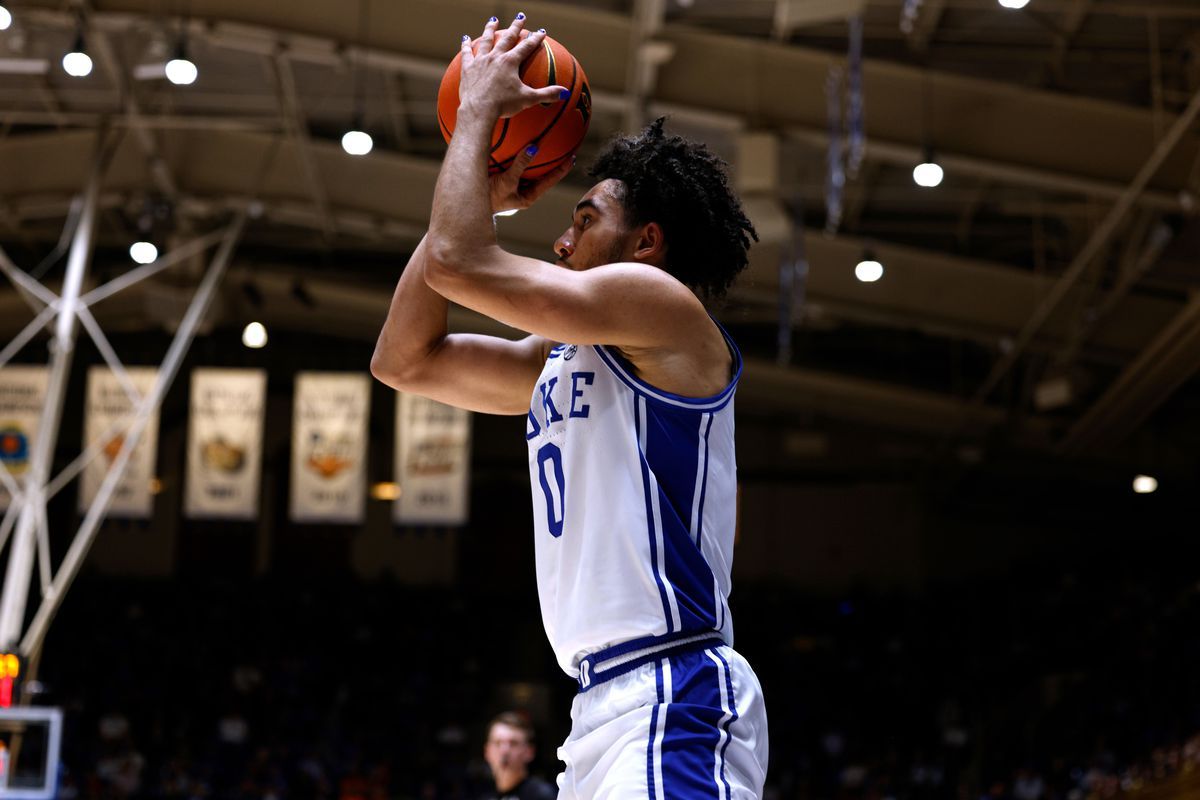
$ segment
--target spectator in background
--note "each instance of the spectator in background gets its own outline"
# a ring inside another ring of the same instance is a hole
[[[484,757],[491,770],[495,790],[484,796],[489,800],[553,800],[557,795],[557,789],[547,782],[529,774],[529,765],[535,756],[535,733],[531,724],[520,714],[513,712],[504,712],[493,719],[489,726],[484,752]]]

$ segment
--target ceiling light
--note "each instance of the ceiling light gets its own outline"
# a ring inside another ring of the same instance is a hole
[[[10,26],[12,22],[12,15],[4,5],[0,3],[0,30],[7,30]]]
[[[942,182],[944,175],[944,171],[938,164],[931,162],[926,162],[916,166],[913,171],[913,179],[920,186],[928,188],[936,187]]]
[[[198,70],[195,64],[186,57],[186,53],[181,45],[174,58],[166,63],[165,70],[168,80],[175,85],[191,85],[198,78]]]
[[[78,33],[72,50],[63,56],[62,63],[64,70],[73,77],[86,77],[92,72],[93,66],[92,60],[85,51],[84,40],[82,33]]]
[[[1158,483],[1155,478],[1147,475],[1137,475],[1133,482],[1133,489],[1135,493],[1142,494],[1149,494],[1155,492],[1158,487]]]
[[[255,349],[262,348],[267,342],[268,339],[266,327],[260,322],[254,321],[246,325],[243,331],[242,338],[243,343],[246,347]]]
[[[944,176],[944,172],[941,166],[937,164],[931,147],[926,147],[924,151],[924,160],[913,169],[913,179],[919,186],[930,188],[940,185]]]
[[[1020,9],[1025,7],[1029,2],[1029,0],[998,0],[999,4],[1003,7],[1011,9]]]
[[[862,260],[855,266],[855,275],[861,282],[870,283],[878,281],[883,275],[884,271],[882,264],[868,251],[864,253]]]
[[[158,249],[154,244],[148,241],[142,240],[132,244],[129,251],[131,259],[139,264],[149,264],[157,260],[158,256]]]
[[[346,153],[357,156],[370,153],[373,147],[373,141],[371,136],[367,133],[358,129],[356,128],[345,133],[342,139],[342,146]]]

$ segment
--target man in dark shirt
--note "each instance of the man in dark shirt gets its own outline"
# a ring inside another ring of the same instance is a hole
[[[483,755],[491,770],[495,786],[494,791],[486,795],[487,800],[554,800],[558,793],[554,786],[529,774],[529,765],[535,754],[535,732],[530,723],[520,714],[513,712],[506,712],[499,715],[490,723]]]

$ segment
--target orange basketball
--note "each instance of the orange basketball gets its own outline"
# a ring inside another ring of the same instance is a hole
[[[531,143],[536,143],[539,149],[534,159],[522,174],[523,178],[536,179],[555,169],[578,150],[587,132],[591,114],[591,97],[588,81],[581,65],[562,44],[547,36],[539,49],[521,64],[520,75],[524,83],[536,89],[559,84],[572,92],[567,100],[535,105],[508,119],[499,119],[493,132],[488,174],[495,174],[508,168],[517,154]],[[460,52],[446,70],[438,92],[438,122],[445,140],[449,142],[454,131],[459,103],[459,85],[462,56]],[[472,43],[473,50],[477,50],[479,39]]]

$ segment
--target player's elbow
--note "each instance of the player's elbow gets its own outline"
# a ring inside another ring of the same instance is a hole
[[[398,390],[410,389],[419,381],[420,369],[419,359],[384,346],[381,340],[377,345],[370,362],[370,370],[373,377],[391,388]]]
[[[444,237],[438,237],[426,242],[427,251],[424,274],[427,285],[435,291],[439,291],[461,274],[467,257],[461,246]]]

